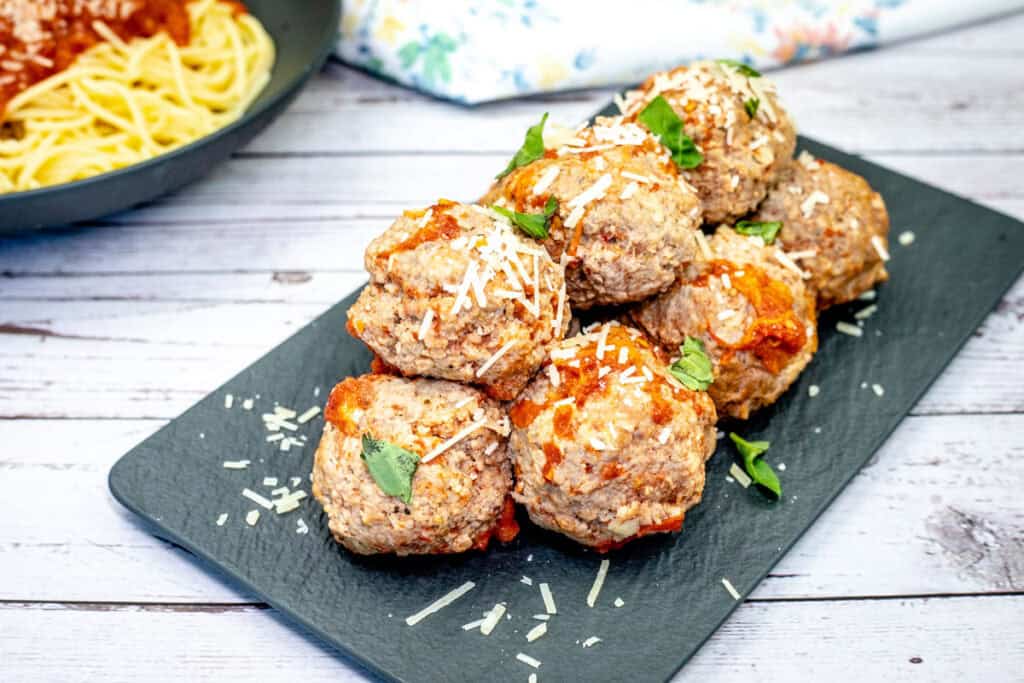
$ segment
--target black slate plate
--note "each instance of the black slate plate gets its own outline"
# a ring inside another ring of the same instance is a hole
[[[159,535],[180,544],[380,675],[397,680],[524,680],[532,670],[514,657],[519,651],[541,660],[539,678],[548,681],[664,680],[675,673],[738,605],[722,586],[724,576],[743,594],[749,593],[865,463],[943,369],[1021,271],[1024,260],[1024,224],[818,143],[802,140],[801,147],[863,175],[887,200],[893,223],[891,282],[879,290],[877,313],[866,321],[862,339],[836,333],[834,323],[866,304],[829,312],[821,321],[821,350],[795,387],[774,406],[741,427],[747,437],[771,440],[770,460],[788,466],[780,474],[786,497],[778,505],[725,479],[735,453],[724,443],[710,463],[703,503],[689,514],[681,536],[649,537],[610,554],[611,568],[596,608],[584,604],[601,558],[528,524],[513,544],[456,558],[362,560],[343,551],[330,539],[323,515],[313,501],[283,518],[265,512],[257,527],[247,528],[241,518],[253,505],[239,495],[244,485],[260,491],[262,476],[307,476],[322,423],[319,418],[302,427],[310,443],[282,454],[267,443],[259,414],[276,402],[301,410],[321,402],[338,379],[367,370],[369,354],[344,331],[345,313],[354,293],[123,457],[110,472],[110,487],[117,499],[150,522]],[[546,636],[528,645],[524,636],[543,607],[536,583],[549,582],[559,608]],[[457,602],[412,628],[403,619],[469,579],[478,586]],[[488,638],[459,629],[499,601],[507,601],[510,615]],[[223,406],[226,391],[239,398],[261,394],[253,412]],[[241,457],[254,461],[249,471],[227,471],[220,462]],[[902,248],[894,237],[906,229],[917,233],[914,245]],[[295,534],[297,516],[309,523],[309,535]],[[593,635],[604,639],[590,649],[577,644]],[[213,523],[222,511],[231,515],[224,528]],[[823,387],[819,398],[807,397],[811,383]],[[882,398],[861,383],[884,385]],[[523,574],[533,578],[533,588],[519,582]]]
[[[83,180],[36,190],[0,195],[0,233],[42,228],[100,217],[155,198],[195,180],[247,143],[285,109],[311,75],[318,71],[334,45],[339,24],[340,0],[244,0],[250,12],[261,21],[275,43],[277,55],[269,83],[244,115],[237,121],[190,144],[158,157],[121,169]]]

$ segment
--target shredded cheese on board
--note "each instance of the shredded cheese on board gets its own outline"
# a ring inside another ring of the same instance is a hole
[[[408,626],[414,626],[427,617],[437,612],[451,604],[473,589],[476,585],[473,581],[468,581],[446,594],[416,613],[407,617],[405,621]]]
[[[586,600],[588,607],[593,608],[603,586],[610,564],[609,560],[606,559],[601,561],[595,580],[589,592]]]
[[[557,614],[557,608],[551,591],[548,583],[544,582],[539,586],[546,613],[552,615]]]

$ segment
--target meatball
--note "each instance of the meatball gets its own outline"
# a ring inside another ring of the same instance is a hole
[[[559,202],[550,226],[549,237],[543,241],[552,257],[565,265],[568,296],[573,306],[581,309],[639,301],[660,292],[671,284],[680,265],[695,256],[694,232],[701,222],[699,203],[695,190],[682,180],[667,150],[644,127],[615,118],[605,118],[581,130],[566,144],[546,152],[544,157],[512,171],[492,187],[480,202],[502,205],[523,213],[540,213],[552,196]]]
[[[315,455],[312,482],[313,493],[326,512],[332,534],[338,542],[357,554],[394,553],[398,555],[452,553],[486,547],[492,535],[506,542],[517,534],[511,498],[511,466],[507,450],[508,420],[500,405],[473,388],[441,380],[413,379],[373,374],[344,380],[333,388],[326,409],[324,431]],[[362,457],[364,436],[384,441],[414,453],[421,458],[412,477],[410,502],[383,492]]]
[[[875,285],[888,279],[885,263],[888,256],[889,217],[882,197],[861,177],[834,164],[817,159],[803,151],[797,161],[787,167],[752,219],[756,221],[780,221],[784,224],[778,237],[787,251],[809,253],[801,263],[811,276],[807,284],[816,291],[818,306],[822,308],[850,301]]]
[[[700,501],[705,479],[704,465],[716,447],[716,408],[706,393],[688,390],[667,372],[662,358],[638,330],[611,322],[581,336],[567,339],[551,353],[550,360],[510,409],[513,427],[510,443],[516,470],[515,500],[524,505],[534,523],[604,552],[628,541],[655,532],[680,531],[686,511]]]
[[[772,403],[791,385],[810,360],[817,348],[816,310],[813,296],[805,284],[795,264],[774,246],[765,246],[762,238],[742,235],[722,226],[710,241],[705,260],[691,264],[668,291],[630,311],[632,319],[662,345],[673,348],[682,344],[689,335],[703,342],[714,368],[714,381],[708,390],[720,413],[745,420],[752,411]]]
[[[794,155],[796,131],[792,121],[779,102],[773,83],[761,76],[748,76],[735,66],[711,61],[703,61],[652,75],[638,90],[627,93],[622,112],[632,120],[658,95],[663,96],[683,122],[684,131],[702,152],[703,160],[696,168],[682,170],[683,177],[697,189],[702,203],[704,221],[713,224],[732,221],[753,211],[764,198],[783,167]]]
[[[364,259],[371,280],[348,312],[348,330],[371,348],[383,362],[407,376],[425,376],[478,384],[500,401],[514,398],[530,379],[549,350],[564,335],[570,320],[563,272],[543,248],[518,234],[505,218],[487,209],[443,200],[427,210],[407,212],[369,245]]]

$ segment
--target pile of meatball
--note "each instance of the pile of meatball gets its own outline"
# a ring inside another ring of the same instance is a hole
[[[348,313],[348,330],[375,353],[374,373],[342,381],[331,391],[313,471],[313,494],[324,507],[335,539],[355,553],[434,554],[484,549],[492,539],[508,542],[518,533],[515,502],[524,507],[533,523],[603,552],[649,534],[680,531],[687,510],[701,501],[707,460],[715,450],[718,416],[742,419],[779,399],[817,351],[817,311],[851,300],[886,279],[888,218],[884,202],[862,177],[803,152],[795,158],[796,130],[769,80],[736,63],[707,61],[656,74],[619,102],[621,113],[563,135],[544,137],[544,153],[516,159],[476,205],[443,200],[423,210],[406,212],[368,246],[364,261],[371,280]],[[386,494],[365,463],[366,437],[390,443],[419,457],[407,497]],[[665,141],[646,127],[643,113],[658,97],[669,105],[701,156],[698,164],[680,164]],[[688,388],[668,370],[688,337],[702,342],[715,378],[705,391]],[[515,215],[549,216],[543,236],[519,228]],[[749,228],[781,223],[774,235]]]

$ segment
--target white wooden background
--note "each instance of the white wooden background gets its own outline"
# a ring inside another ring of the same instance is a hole
[[[146,534],[108,495],[105,475],[117,457],[361,283],[363,245],[400,211],[442,197],[474,198],[544,109],[566,124],[582,119],[608,101],[608,91],[574,93],[465,110],[433,101],[331,63],[275,125],[207,179],[167,199],[86,228],[0,240],[0,487],[6,500],[0,515],[0,679],[19,680],[251,680],[290,675],[314,682],[363,679],[343,658],[297,632],[259,601],[207,575],[182,553]],[[1024,657],[1024,280],[1011,290],[938,383],[854,483],[680,675],[682,680],[937,680],[1021,680]],[[924,40],[777,73],[780,88],[804,133],[1024,219],[1024,14]]]

